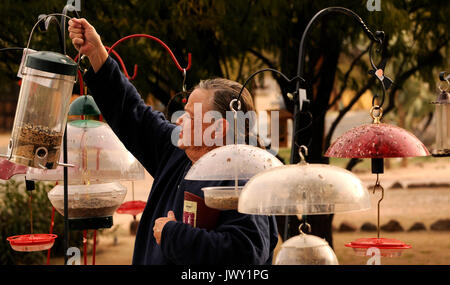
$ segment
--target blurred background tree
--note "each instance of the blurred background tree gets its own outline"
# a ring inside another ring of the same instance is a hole
[[[405,0],[391,1],[381,0],[381,11],[368,12],[365,1],[301,1],[287,0],[281,1],[259,0],[240,1],[214,0],[167,0],[145,1],[135,0],[121,1],[102,0],[98,1],[81,1],[81,15],[93,24],[101,36],[105,45],[111,45],[123,36],[136,33],[146,33],[158,37],[170,46],[182,66],[186,66],[188,52],[192,53],[192,67],[187,74],[187,86],[191,88],[202,79],[213,77],[225,77],[241,82],[251,73],[263,67],[276,68],[292,78],[296,74],[300,38],[309,20],[321,9],[331,6],[342,6],[357,12],[372,31],[381,30],[386,32],[387,48],[381,52],[387,58],[386,75],[393,79],[395,84],[388,91],[384,111],[386,118],[409,129],[422,117],[431,120],[432,114],[428,104],[436,90],[436,79],[439,71],[447,69],[450,62],[449,52],[450,6],[446,0]],[[366,91],[375,90],[375,81],[366,73],[371,69],[368,58],[368,40],[352,18],[341,15],[326,15],[312,30],[306,46],[305,77],[309,83],[308,94],[314,119],[312,125],[299,136],[298,144],[309,144],[309,162],[329,163],[322,155],[330,143],[333,133],[342,119]],[[163,48],[145,39],[133,39],[118,46],[117,50],[124,60],[130,73],[135,62],[139,65],[138,74],[133,83],[145,99],[154,98],[166,105],[172,96],[182,89],[182,75],[176,68]],[[61,11],[66,2],[62,0],[36,1],[7,1],[2,2],[0,10],[0,47],[25,46],[31,29],[39,14]],[[0,84],[9,84],[16,79],[21,53],[0,53]],[[331,227],[332,215],[308,217],[314,234],[324,237],[332,244]],[[40,50],[58,50],[58,37],[50,33],[42,34],[37,32],[33,37],[31,47]],[[286,107],[289,111],[293,111],[293,103],[286,95],[293,88],[274,75],[280,86]],[[329,132],[325,134],[325,115],[332,107],[338,111],[338,116],[331,125]],[[355,93],[347,105],[342,104],[343,93],[350,89]],[[289,237],[298,233],[296,220],[289,228]],[[76,53],[67,38],[68,54],[75,57]],[[351,169],[358,161],[351,160],[346,168]]]

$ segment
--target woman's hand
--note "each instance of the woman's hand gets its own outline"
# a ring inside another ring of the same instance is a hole
[[[79,19],[73,18],[69,22],[68,31],[73,44],[78,51],[88,57],[95,72],[99,70],[108,57],[108,54],[102,43],[99,35],[96,31],[94,27],[88,23],[88,21],[83,18]]]
[[[169,211],[167,217],[161,217],[155,220],[155,223],[153,228],[154,236],[158,245],[162,244],[161,243],[161,237],[162,231],[166,223],[170,221],[176,221],[174,212],[173,211]]]

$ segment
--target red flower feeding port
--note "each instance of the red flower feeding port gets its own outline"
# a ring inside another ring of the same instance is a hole
[[[6,241],[9,241],[11,246],[13,250],[17,251],[26,252],[41,251],[50,249],[53,245],[57,235],[53,234],[28,234],[24,235],[19,235],[8,237]]]
[[[400,256],[403,250],[411,248],[411,245],[406,244],[403,242],[395,239],[381,238],[361,238],[344,245],[347,247],[352,247],[357,255],[366,256],[367,249],[375,247],[379,249],[381,256],[386,257],[396,257]]]
[[[135,217],[136,216],[144,211],[146,204],[146,202],[137,200],[133,200],[135,201],[128,201],[123,203],[116,211],[119,214],[129,214]]]

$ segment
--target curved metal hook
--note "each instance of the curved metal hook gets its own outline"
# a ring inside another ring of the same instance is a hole
[[[440,81],[447,81],[447,83],[450,79],[450,74],[445,71],[443,71],[439,73],[439,77]],[[446,75],[447,73],[447,77]]]
[[[300,234],[304,235],[306,234],[302,231],[302,227],[305,226],[307,227],[307,231],[308,233],[311,232],[311,225],[305,222],[301,224],[300,223],[299,230]]]
[[[375,65],[374,61],[373,60],[372,53],[373,45],[378,42],[379,46],[376,51],[377,53],[381,52],[381,49],[384,43],[385,35],[384,31],[377,31],[376,30],[375,35],[381,41],[372,41],[369,46],[369,59],[372,67],[375,71],[379,69],[379,67],[383,62],[384,59],[381,59],[378,65]],[[384,68],[385,67],[381,68],[384,69]]]
[[[61,28],[60,23],[55,16],[61,16],[66,18],[71,19],[71,18],[64,14],[60,13],[51,13],[53,14],[41,15],[40,16],[38,20],[33,27],[30,33],[25,51],[23,56],[26,58],[33,33],[35,29],[42,21],[50,21],[50,20],[54,19]],[[62,47],[61,48],[63,52],[64,50],[64,44],[61,39],[61,33],[58,33],[58,34],[60,38]],[[78,52],[78,56],[79,58],[77,63],[79,69],[80,58],[81,60],[80,52]],[[48,22],[46,26],[44,26],[44,28],[48,28]],[[23,73],[22,69],[20,72]]]
[[[375,195],[375,191],[378,189],[382,190],[381,191],[381,197],[378,202],[377,211],[377,236],[379,239],[380,235],[380,204],[381,202],[384,198],[384,189],[381,185],[379,181],[379,174],[377,174],[376,182],[373,188],[373,192]]]
[[[71,4],[66,4],[63,9],[61,14],[63,14],[63,16],[61,16],[60,25],[60,33],[63,40],[63,44],[64,46],[63,48],[64,52],[65,55],[66,51],[66,42],[65,31],[67,14],[69,11],[73,11],[76,15],[77,18],[81,18],[80,17],[77,11],[78,10],[72,9],[73,5]]]
[[[186,92],[186,87],[185,83],[187,75],[186,74],[186,68],[183,68],[183,76],[182,91],[185,92]]]
[[[178,69],[183,72],[184,70],[188,71],[191,67],[191,53],[188,53],[188,63],[187,67],[183,68],[181,67],[172,51],[171,50],[163,41],[156,37],[150,35],[144,34],[133,34],[122,38],[117,41],[111,46],[109,52],[108,50],[108,54],[120,43],[128,39],[133,38],[141,37],[148,38],[157,42],[165,48],[169,53],[173,61]]]
[[[130,77],[125,65],[120,55],[114,50],[107,46],[103,46],[108,50],[108,52],[110,51],[115,55],[119,62],[123,70],[125,76],[131,81],[135,79],[137,75],[138,66],[136,63],[134,66],[133,75]]]
[[[308,149],[305,145],[301,145],[300,147],[299,145],[299,153],[300,159],[300,163],[306,163],[306,160],[305,156],[308,156]],[[304,152],[304,156],[303,154]]]

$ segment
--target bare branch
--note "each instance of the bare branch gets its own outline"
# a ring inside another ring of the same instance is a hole
[[[339,92],[333,100],[329,105],[327,109],[329,109],[334,105],[335,105],[338,100],[340,100],[343,94],[347,87],[348,79],[350,74],[353,70],[357,63],[361,58],[364,54],[366,54],[369,50],[370,45],[356,57],[353,60],[349,68],[344,76],[343,82],[343,86],[341,88]]]
[[[235,80],[237,83],[241,79],[242,75],[243,68],[246,57],[246,53],[244,52],[242,55],[241,60],[239,62],[239,67],[237,76]]]
[[[259,52],[253,49],[249,48],[248,51],[252,54],[256,56],[258,58],[265,64],[270,68],[274,69],[278,69],[277,68],[274,63],[264,56]]]
[[[369,80],[358,92],[352,99],[350,103],[344,108],[340,110],[339,114],[336,119],[335,119],[331,125],[328,133],[325,140],[325,148],[328,148],[330,144],[332,136],[337,126],[342,119],[345,115],[353,106],[366,91],[373,85],[375,81],[373,77],[369,79]]]

